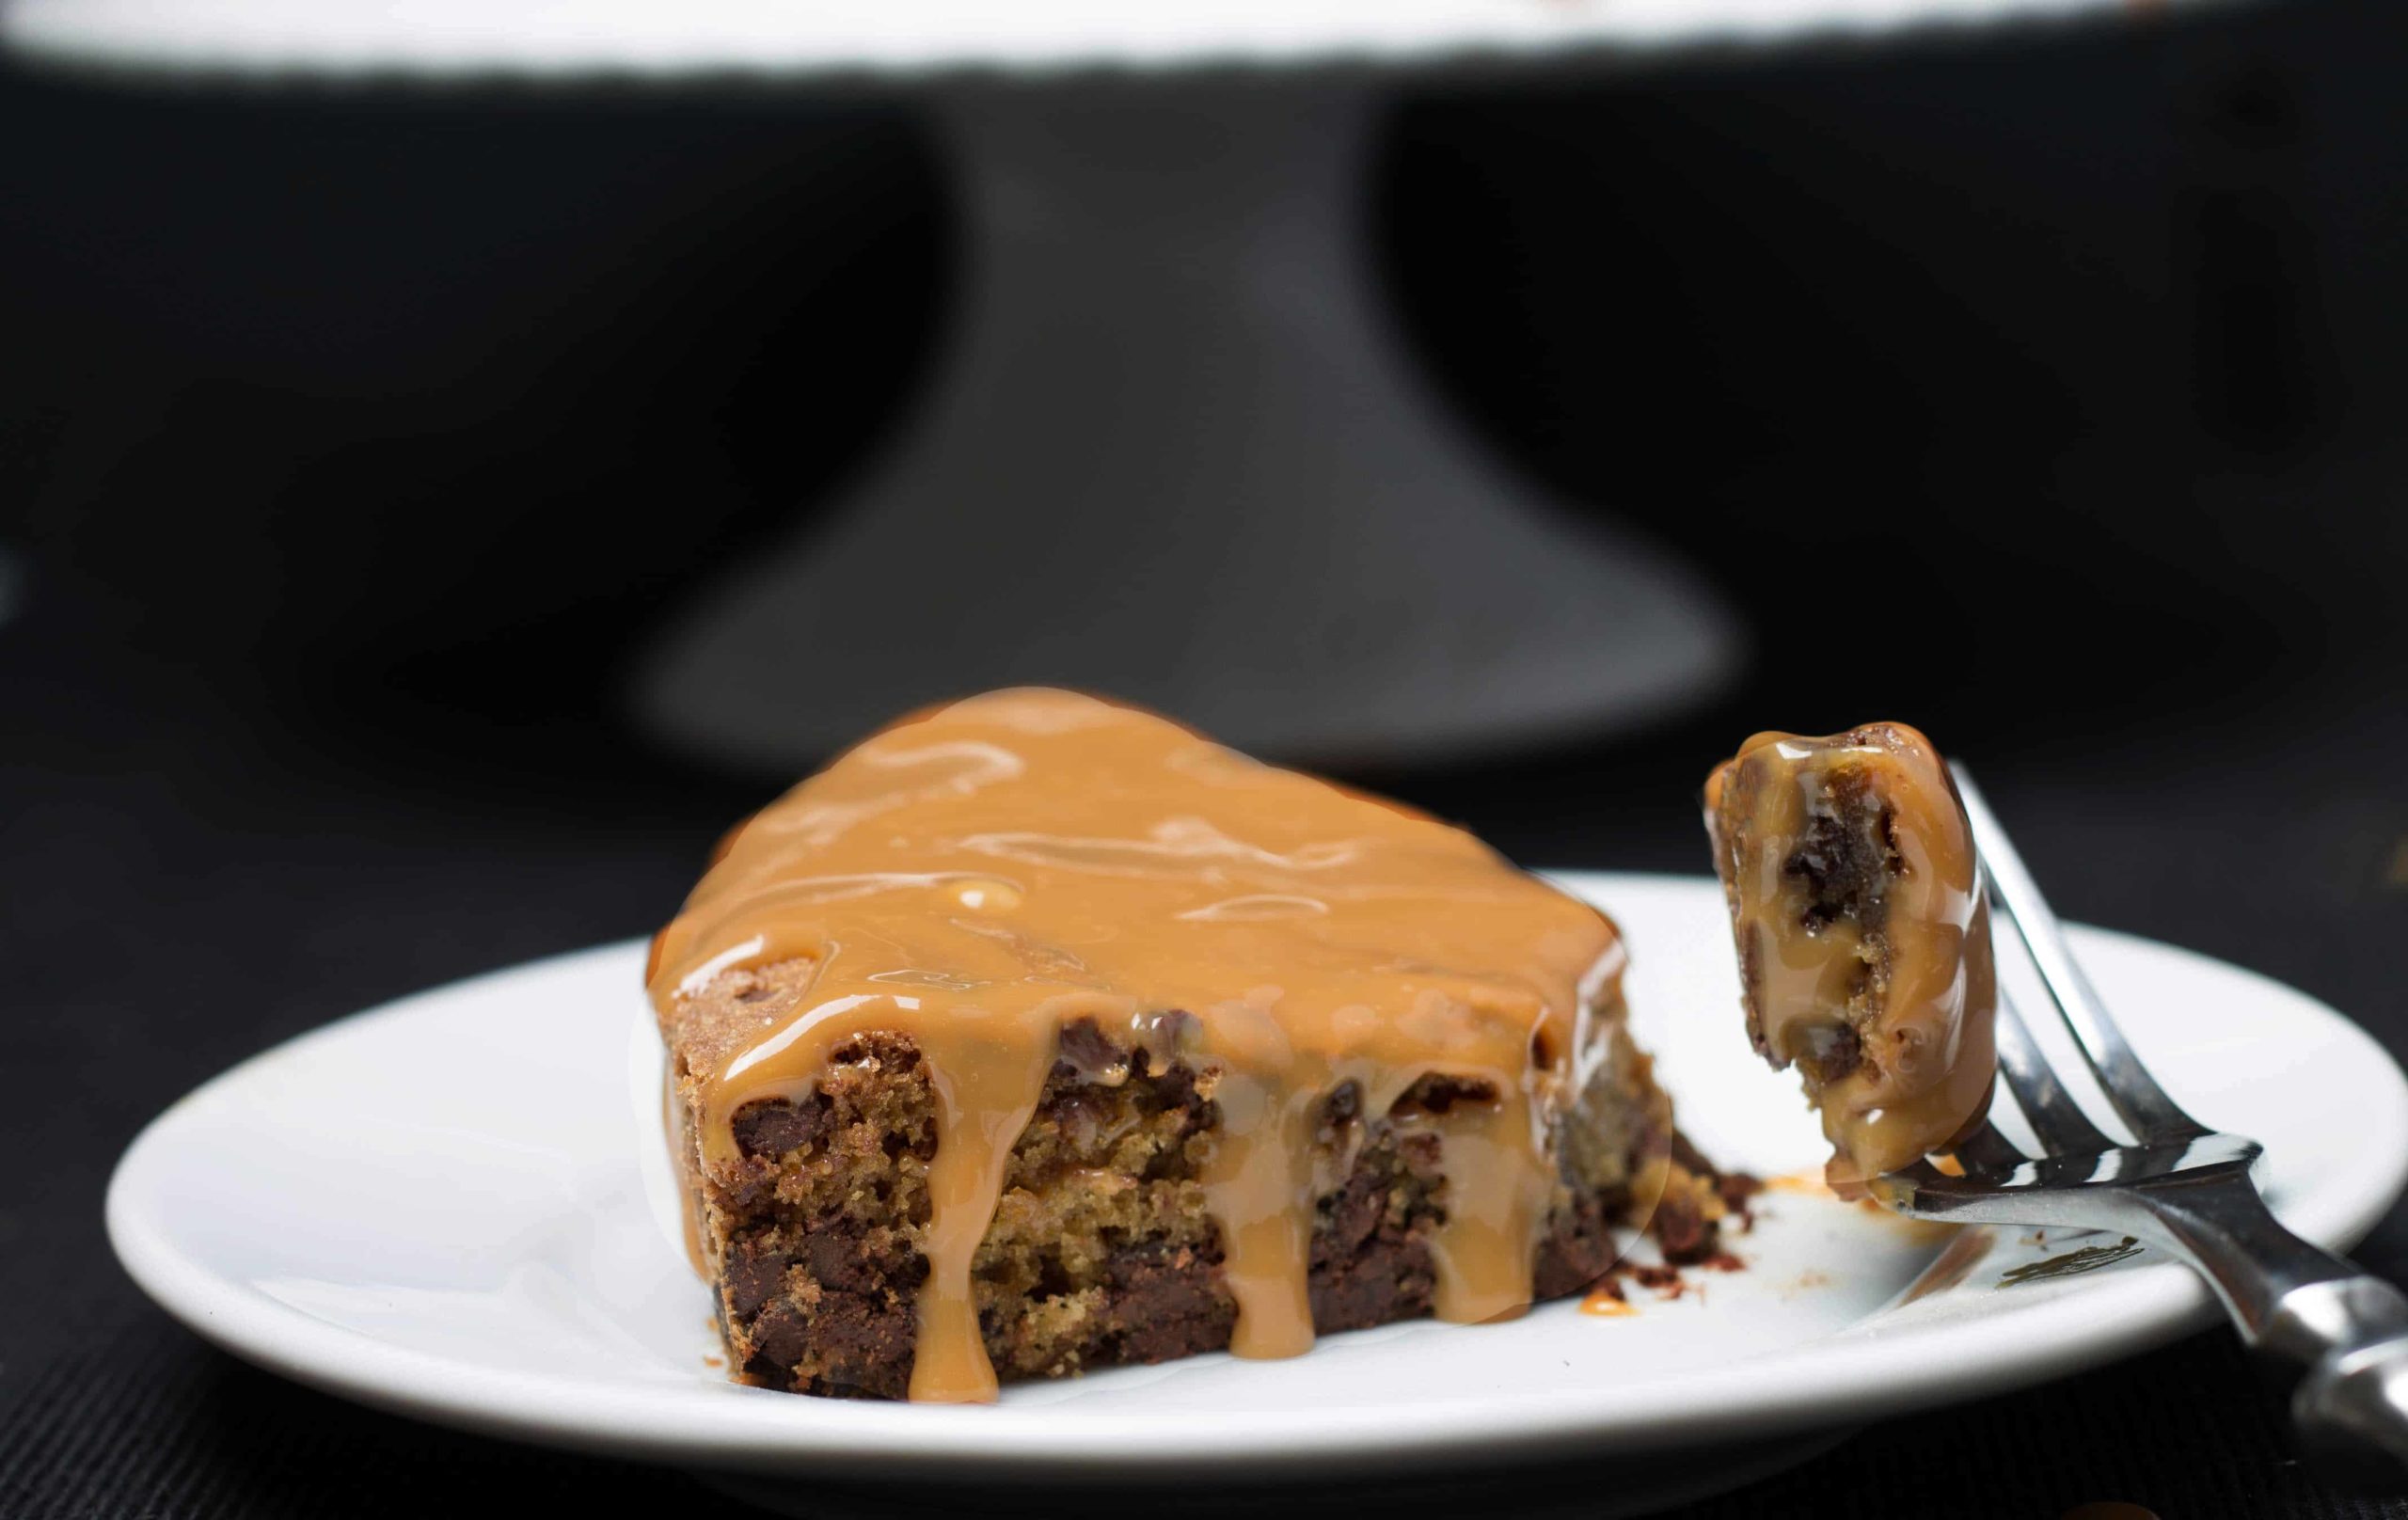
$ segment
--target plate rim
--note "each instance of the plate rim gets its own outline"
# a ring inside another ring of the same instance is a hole
[[[219,25],[218,7],[184,0],[165,7],[131,0],[0,0],[0,48],[50,66],[132,73],[174,72],[237,79],[298,77],[565,81],[748,80],[809,86],[1025,84],[1096,76],[1149,78],[1237,71],[1459,71],[1601,63],[1667,55],[1942,36],[1994,26],[2131,25],[2116,0],[1794,0],[1785,8],[1721,0],[1677,14],[1624,15],[1612,8],[1507,18],[1468,8],[1453,17],[1376,21],[1358,16],[1305,29],[1251,17],[1188,35],[1162,34],[1158,22],[1047,30],[1041,16],[984,36],[927,27],[832,40],[782,16],[776,24],[650,31],[607,17],[568,30],[518,27],[470,33],[393,18],[361,31],[312,8],[287,12],[275,29]],[[2230,0],[2181,0],[2186,8]]]
[[[2219,1317],[2207,1288],[2191,1271],[2171,1260],[2072,1285],[2024,1304],[1884,1341],[1876,1337],[1840,1348],[1849,1331],[1784,1351],[1594,1391],[1434,1400],[1412,1407],[1409,1429],[1395,1409],[1333,1408],[1304,1423],[1248,1411],[1182,1411],[1180,1442],[1160,1442],[1162,1415],[1084,1408],[1072,1420],[1045,1406],[953,1408],[808,1400],[730,1385],[705,1385],[703,1397],[661,1401],[656,1388],[466,1364],[321,1321],[218,1273],[185,1251],[141,1206],[146,1171],[188,1115],[278,1062],[372,1024],[404,1021],[431,1002],[642,952],[640,938],[554,955],[446,983],[353,1013],[277,1043],[198,1085],[148,1123],[122,1153],[106,1189],[105,1222],[112,1248],[135,1284],[174,1319],[240,1358],[329,1394],[436,1424],[563,1449],[754,1471],[878,1476],[908,1457],[915,1480],[1230,1475],[1224,1465],[1243,1460],[1247,1479],[1374,1469],[1394,1473],[1578,1452],[1604,1456],[1782,1434],[1975,1399],[2134,1354]],[[2073,926],[2072,938],[2189,959],[2290,1002],[2364,1048],[2370,1079],[2392,1088],[2395,1128],[2408,1127],[2408,1078],[2384,1048],[2344,1014],[2288,984],[2193,950],[2117,931]],[[2295,1224],[2319,1243],[2344,1251],[2370,1231],[2408,1182],[2408,1146],[2361,1148],[2368,1168]],[[1540,872],[1608,908],[1619,891],[1711,891],[1712,878],[1668,873]],[[1798,1356],[1835,1363],[1816,1381],[1846,1391],[1842,1408],[1781,1376]]]

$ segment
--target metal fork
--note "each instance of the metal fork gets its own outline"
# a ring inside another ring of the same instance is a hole
[[[2043,1153],[2029,1157],[1987,1122],[1954,1153],[1964,1175],[1948,1176],[1927,1160],[1874,1180],[1871,1190],[1883,1203],[1913,1216],[1950,1222],[2118,1231],[2184,1259],[2205,1277],[2258,1358],[2290,1383],[2290,1414],[2305,1451],[2328,1476],[2358,1487],[2408,1487],[2408,1296],[2348,1261],[2297,1238],[2273,1218],[2249,1176],[2262,1148],[2256,1140],[2209,1130],[2167,1097],[2121,1034],[2067,949],[2060,925],[1963,767],[1951,767],[1972,827],[1996,919],[2011,922],[2105,1097],[2136,1143],[2123,1145],[2100,1131],[2052,1069],[2002,988],[1997,1028],[1999,1066]]]

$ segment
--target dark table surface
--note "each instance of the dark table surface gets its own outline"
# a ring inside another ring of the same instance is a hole
[[[538,1450],[414,1424],[304,1390],[210,1348],[145,1302],[111,1261],[100,1211],[108,1168],[142,1123],[198,1082],[277,1040],[389,997],[530,958],[645,931],[672,910],[717,831],[767,789],[690,775],[597,722],[343,723],[227,672],[184,669],[153,639],[144,649],[70,589],[38,583],[29,611],[0,627],[6,992],[19,1096],[0,1116],[20,1175],[0,1201],[0,1512],[11,1516],[409,1514],[483,1501],[574,1512],[617,1500],[696,1506],[710,1496],[683,1472]],[[2202,948],[2285,979],[2351,1013],[2399,1055],[2408,1053],[2397,947],[2408,926],[2408,812],[2397,765],[2408,722],[2395,682],[2381,673],[2290,690],[2260,722],[2098,747],[2067,731],[1981,761],[1993,799],[2067,914]],[[2336,1496],[2290,1459],[2277,1412],[2221,1329],[2060,1384],[1876,1425],[1790,1473],[1698,1507],[1694,1513],[2057,1516],[2081,1501],[2129,1500],[2165,1515],[2408,1515],[2408,1503]],[[1696,871],[1704,863],[1688,799],[1701,768],[1733,736],[1719,712],[1610,749],[1372,780],[1474,825],[1530,863]],[[1507,1508],[1581,1510],[1599,1493],[1576,1467],[1496,1491]],[[2408,1277],[2408,1221],[2396,1210],[2356,1253],[2374,1271]],[[989,1495],[991,1507],[1061,1510],[1064,1496]]]

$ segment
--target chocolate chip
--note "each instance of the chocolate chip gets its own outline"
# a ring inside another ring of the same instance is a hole
[[[757,1101],[738,1110],[731,1126],[740,1152],[749,1157],[773,1161],[788,1153],[815,1144],[823,1139],[833,1118],[827,1099],[815,1094],[798,1102],[781,1099]]]

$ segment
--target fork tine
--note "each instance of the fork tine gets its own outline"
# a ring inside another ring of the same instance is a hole
[[[1993,1123],[1986,1120],[1979,1128],[1956,1147],[1956,1155],[1971,1173],[2007,1174],[2029,1159],[1998,1131]]]
[[[2000,1067],[2044,1152],[2052,1155],[2097,1155],[2116,1146],[2096,1127],[2065,1088],[2036,1047],[2012,1001],[2002,995],[1996,1029]]]
[[[2030,955],[2047,992],[2075,1037],[2113,1108],[2143,1144],[2193,1139],[2210,1132],[2178,1106],[2155,1082],[2115,1023],[2069,952],[2060,924],[1963,766],[1950,767],[1972,828],[1973,842],[1997,906],[2012,924]]]

